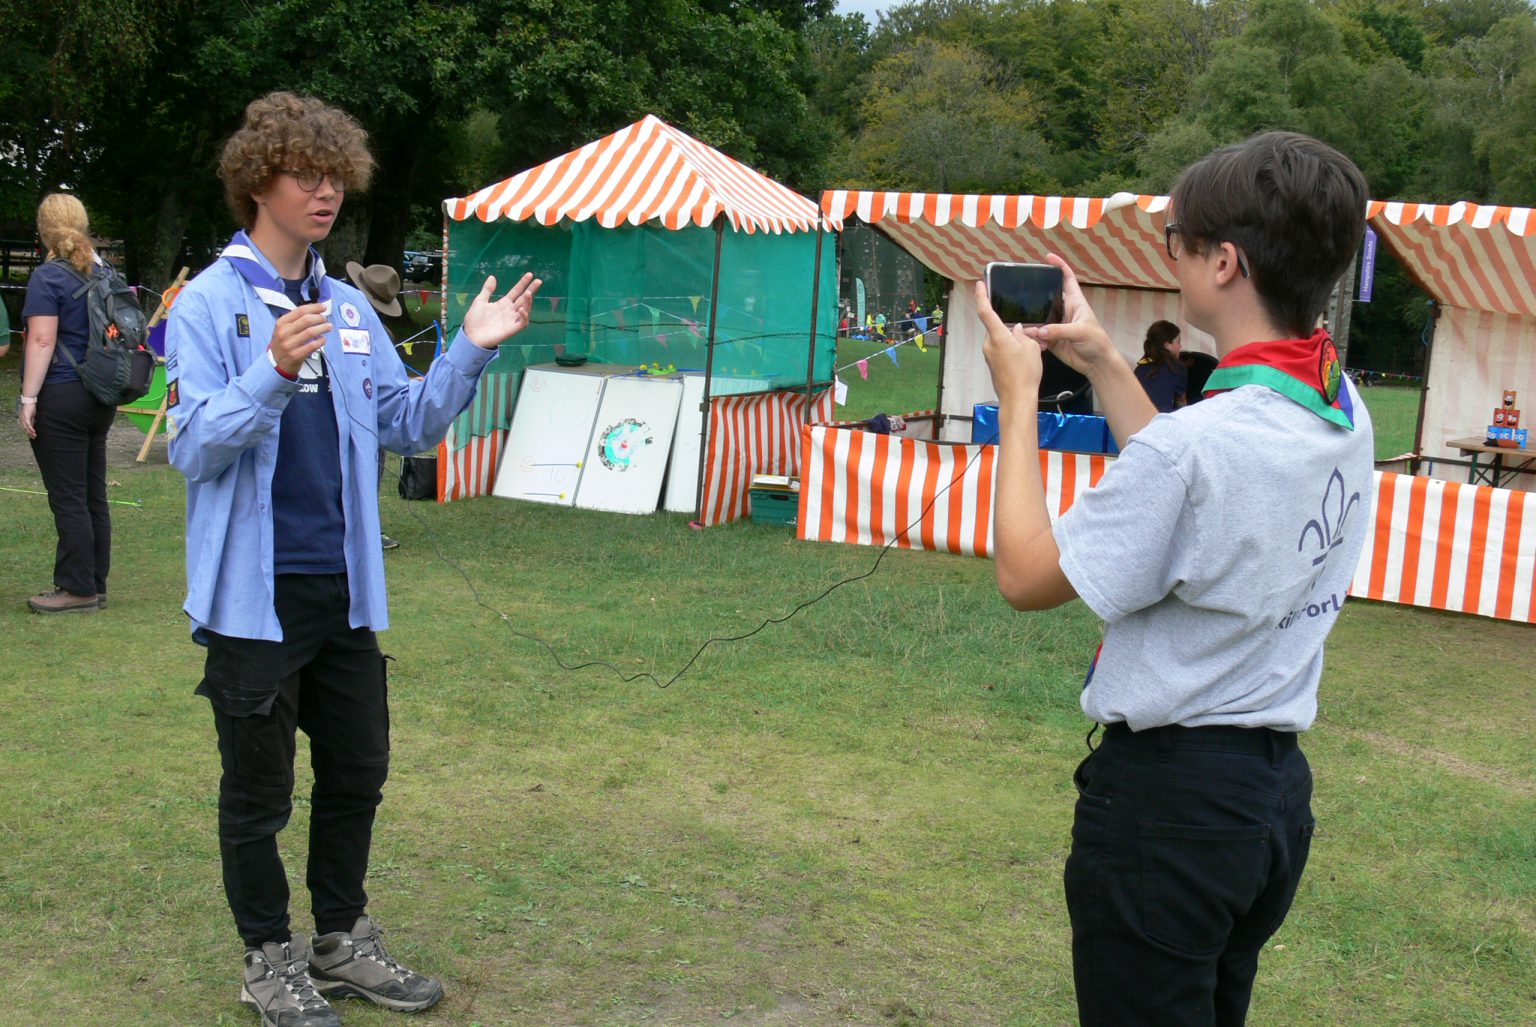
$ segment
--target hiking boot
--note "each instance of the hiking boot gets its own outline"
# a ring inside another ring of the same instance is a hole
[[[39,613],[58,613],[91,611],[99,608],[98,597],[93,593],[89,595],[77,595],[55,587],[47,591],[29,598],[27,602],[30,609]]]
[[[97,603],[98,609],[106,609],[108,602],[108,596],[104,593],[97,593]]]
[[[329,998],[361,997],[395,1011],[413,1012],[429,1008],[442,999],[444,992],[439,982],[404,967],[388,955],[382,944],[382,930],[366,915],[358,918],[350,934],[342,931],[313,938],[310,973],[316,989]]]
[[[308,973],[307,962],[310,956],[307,940],[302,936],[296,936],[286,943],[270,942],[257,949],[247,949],[245,957],[245,980],[240,997],[240,1001],[260,1013],[262,1027],[341,1027],[341,1021],[323,997],[317,993]]]
[[[385,551],[400,547],[400,542],[396,539],[385,534],[381,533],[381,546]]]

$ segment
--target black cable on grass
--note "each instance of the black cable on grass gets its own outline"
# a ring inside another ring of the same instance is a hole
[[[439,558],[459,575],[469,589],[475,604],[498,617],[513,635],[534,642],[543,647],[564,671],[575,672],[592,667],[608,668],[625,684],[647,679],[658,689],[668,688],[683,676],[712,644],[738,642],[754,636],[769,626],[785,623],[797,614],[823,600],[839,588],[871,577],[877,570],[887,552],[916,527],[929,512],[940,497],[964,477],[981,453],[979,448],[963,468],[936,494],[915,520],[883,547],[868,571],[836,582],[815,598],[803,602],[785,615],[766,619],[751,631],[736,636],[718,636],[707,639],[679,670],[664,682],[649,672],[628,674],[607,661],[593,660],[574,665],[567,664],[553,646],[542,638],[515,628],[509,615],[483,601],[478,590],[465,571],[447,555],[439,543],[436,533],[413,507],[407,507],[410,514],[426,531]]]

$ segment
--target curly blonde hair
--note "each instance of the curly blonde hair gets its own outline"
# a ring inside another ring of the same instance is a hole
[[[342,178],[349,190],[366,190],[376,163],[368,149],[366,132],[350,115],[313,97],[277,90],[249,103],[242,127],[227,140],[220,161],[220,173],[230,210],[247,230],[255,226],[257,206],[252,194],[262,193],[277,174],[284,170],[313,171]]]
[[[83,274],[90,274],[93,267],[96,249],[88,234],[89,224],[88,215],[81,201],[74,194],[54,193],[45,197],[38,207],[37,216],[38,233],[50,257],[63,257]]]

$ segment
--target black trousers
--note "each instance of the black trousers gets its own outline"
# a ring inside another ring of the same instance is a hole
[[[1100,747],[1081,763],[1075,775],[1079,796],[1065,878],[1079,1015],[1082,1025],[1237,1027],[1245,1022],[1260,951],[1288,913],[1308,855],[1315,823],[1310,810],[1312,775],[1294,734],[1234,728],[1160,728],[1134,734],[1122,724],[1110,726]]]
[[[209,632],[205,676],[197,691],[212,701],[222,767],[218,827],[225,888],[241,939],[250,947],[290,939],[289,890],[276,839],[291,815],[297,727],[309,737],[313,780],[306,884],[318,933],[349,930],[368,904],[364,886],[374,820],[388,770],[389,742],[385,660],[372,629],[349,627],[347,575],[291,574],[276,577],[276,610],[285,635],[282,643],[236,638]]]
[[[105,594],[110,567],[111,528],[107,496],[106,455],[107,434],[115,417],[115,409],[96,400],[78,380],[43,385],[39,393],[35,424],[37,437],[30,441],[48,496],[58,535],[53,580],[55,587],[79,595]]]

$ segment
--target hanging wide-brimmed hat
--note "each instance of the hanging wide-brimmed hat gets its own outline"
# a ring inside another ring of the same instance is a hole
[[[384,316],[399,317],[402,312],[399,296],[401,283],[398,271],[389,265],[376,264],[365,267],[352,260],[346,265],[347,274],[352,283],[364,293],[373,307]]]

